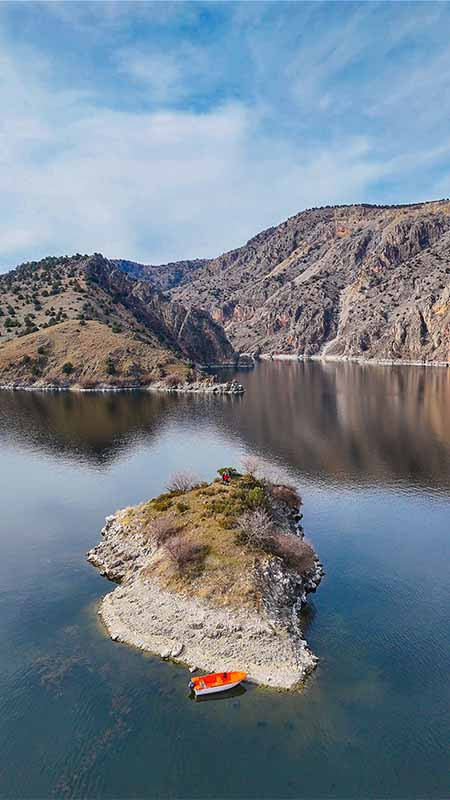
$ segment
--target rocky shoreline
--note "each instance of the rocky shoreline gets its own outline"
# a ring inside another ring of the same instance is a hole
[[[117,386],[100,383],[92,388],[85,388],[77,385],[43,384],[36,383],[29,385],[16,383],[0,384],[0,390],[23,391],[70,391],[86,393],[99,392],[104,393],[109,392],[152,391],[166,393],[183,393],[187,394],[194,393],[200,394],[233,395],[244,394],[245,388],[235,380],[221,383],[206,380],[204,381],[196,381],[192,383],[184,382],[174,385],[169,385],[161,381],[144,386],[135,385],[123,386]]]
[[[98,613],[112,639],[138,648],[202,671],[245,670],[251,680],[259,684],[279,689],[293,689],[303,682],[316,666],[317,658],[310,650],[302,634],[299,613],[309,593],[315,591],[323,575],[323,568],[316,554],[307,573],[302,575],[284,565],[280,558],[252,557],[249,570],[259,591],[259,601],[254,608],[215,604],[194,591],[173,591],[159,579],[156,569],[152,574],[148,566],[158,561],[158,547],[148,534],[148,530],[130,521],[130,509],[124,509],[106,519],[101,542],[86,554],[88,559],[105,577],[120,584],[101,601]],[[294,535],[303,538],[297,514],[285,508],[281,512],[289,517],[288,523]],[[143,506],[131,510],[139,515]]]

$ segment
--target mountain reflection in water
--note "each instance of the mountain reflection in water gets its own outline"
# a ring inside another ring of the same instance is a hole
[[[164,798],[168,797],[297,798],[441,798],[448,795],[448,724],[443,710],[449,704],[448,546],[450,439],[450,371],[445,369],[395,368],[342,364],[264,362],[238,376],[248,389],[243,397],[178,396],[145,392],[101,394],[0,392],[0,798]],[[302,627],[320,665],[301,693],[276,693],[249,685],[217,699],[193,702],[188,695],[189,670],[111,641],[97,621],[98,600],[113,588],[85,559],[85,552],[98,542],[105,515],[160,493],[175,470],[192,469],[200,478],[211,479],[218,466],[237,464],[247,454],[260,456],[274,472],[285,472],[304,494],[304,528],[324,562],[326,576],[302,613]]]
[[[268,459],[283,462],[313,478],[325,475],[339,483],[353,481],[393,484],[407,481],[423,487],[448,487],[450,483],[450,370],[442,368],[390,367],[351,364],[303,362],[262,362],[252,371],[238,373],[247,390],[243,397],[179,396],[146,392],[99,394],[16,392],[0,392],[0,441],[16,440],[23,445],[59,451],[66,456],[99,464],[111,462],[138,440],[151,441],[171,419],[173,414],[204,425],[209,424],[238,435],[249,447]]]

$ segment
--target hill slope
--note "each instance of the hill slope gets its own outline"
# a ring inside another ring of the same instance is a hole
[[[3,378],[11,378],[13,367],[9,364],[32,355],[22,343],[45,332],[45,342],[30,340],[30,347],[49,347],[55,355],[55,370],[62,357],[81,366],[81,359],[85,359],[80,375],[89,380],[94,378],[92,367],[97,349],[102,353],[102,362],[97,361],[98,377],[103,377],[107,357],[118,358],[124,375],[151,373],[154,378],[158,377],[155,367],[158,363],[164,375],[164,366],[188,360],[201,365],[234,362],[235,354],[220,324],[212,320],[207,312],[191,308],[187,309],[150,285],[130,278],[99,254],[91,256],[52,258],[23,265],[0,278],[0,368]],[[40,357],[41,369],[34,363],[34,369],[44,378],[48,371]],[[17,378],[24,377],[27,361],[17,373]],[[121,352],[128,352],[127,358],[122,358]],[[82,330],[89,321],[88,331]]]
[[[447,200],[408,206],[384,207],[363,205],[307,210],[259,234],[242,247],[190,269],[182,261],[183,267],[171,290],[172,296],[187,305],[195,304],[208,310],[214,318],[223,324],[230,339],[238,350],[276,353],[418,360],[450,361],[450,204]],[[172,264],[172,278],[177,272]]]

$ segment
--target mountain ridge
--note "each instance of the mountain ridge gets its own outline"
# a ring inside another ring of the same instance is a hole
[[[205,309],[222,324],[233,345],[240,351],[290,355],[356,358],[382,360],[450,362],[450,201],[444,199],[411,204],[327,206],[305,210],[249,239],[245,245],[205,261],[181,262],[182,268],[178,274],[176,262],[171,264],[170,295],[187,306],[195,305]]]

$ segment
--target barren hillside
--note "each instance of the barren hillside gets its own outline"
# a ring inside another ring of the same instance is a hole
[[[144,375],[164,376],[167,365],[191,362],[202,365],[234,362],[234,352],[220,324],[212,320],[207,312],[191,308],[187,309],[150,285],[130,278],[99,254],[88,256],[50,258],[25,264],[0,277],[0,363],[1,381],[24,378],[27,371],[29,380],[33,377],[53,379],[67,361],[79,370],[78,376],[73,372],[71,382],[77,376],[89,381],[106,374],[125,377]],[[45,353],[37,352],[38,360],[34,359],[36,349],[44,348]]]
[[[177,285],[173,285],[172,296],[186,305],[195,305],[207,309],[215,319],[223,323],[228,336],[238,350],[291,354],[342,356],[389,359],[450,361],[450,202],[444,200],[408,206],[384,207],[364,205],[314,209],[301,212],[280,225],[262,232],[242,247],[221,256],[189,270],[184,261]],[[176,271],[171,264],[172,283]]]

